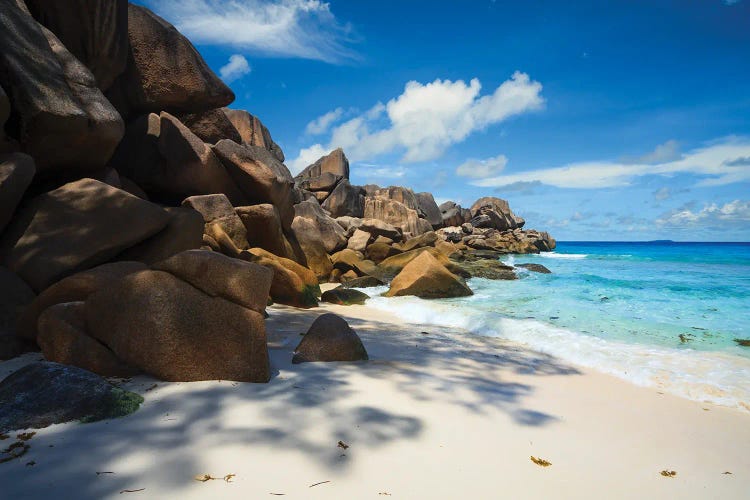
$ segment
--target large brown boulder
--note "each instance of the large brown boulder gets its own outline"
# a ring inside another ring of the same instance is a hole
[[[438,229],[443,226],[443,221],[442,214],[431,193],[427,192],[421,192],[415,194],[418,205],[419,208],[424,215],[426,219],[433,227],[433,229]]]
[[[314,163],[306,168],[295,177],[299,180],[316,178],[321,176],[326,173],[330,173],[339,178],[349,179],[349,162],[341,148],[338,148],[327,155],[320,158]]]
[[[20,143],[22,150],[34,157],[38,173],[46,174],[54,170],[74,169],[79,172],[100,168],[106,164],[123,135],[124,125],[120,116],[97,87],[95,78],[87,68],[72,55],[52,32],[39,24],[14,0],[0,0],[0,84],[8,94],[14,113],[12,126],[13,136]]]
[[[122,361],[166,381],[229,380],[256,382],[267,382],[270,377],[264,320],[261,314],[220,297],[213,297],[168,273],[160,271],[143,271],[126,277],[115,284],[91,295],[86,302],[86,322],[89,334],[109,347]],[[259,295],[267,294],[268,290],[258,290]]]
[[[228,105],[234,100],[234,94],[212,71],[191,43],[170,24],[144,7],[128,3],[128,35],[130,50],[127,67],[114,83],[107,94],[123,115],[138,115],[151,112],[196,113]]]
[[[270,151],[279,162],[285,162],[285,157],[283,151],[273,140],[268,130],[258,118],[243,110],[239,110],[224,108],[223,111],[231,122],[240,135],[241,141],[243,144],[260,147]]]
[[[257,312],[262,313],[265,309],[273,275],[271,271],[265,267],[241,260],[231,258],[215,252],[203,250],[190,250],[173,256],[168,259],[153,266],[152,269],[167,272],[189,283],[211,297],[220,297]]]
[[[360,252],[364,252],[372,236],[371,234],[367,232],[360,229],[356,229],[353,235],[349,239],[347,244],[347,248]]]
[[[211,234],[211,226],[218,226],[229,236],[236,247],[241,250],[249,247],[247,239],[247,231],[245,226],[227,197],[222,194],[210,194],[212,195],[193,196],[186,198],[182,203],[183,207],[188,207],[199,212],[203,217],[205,224],[204,233]]]
[[[0,234],[11,219],[11,218],[17,206],[34,177],[35,173],[35,168],[33,159],[29,156],[21,153],[16,153],[12,154],[0,156]]]
[[[310,235],[310,238],[318,238],[323,244],[328,253],[332,253],[346,246],[347,242],[346,233],[339,223],[324,212],[322,208],[316,203],[312,201],[305,201],[294,206],[295,216],[307,219],[313,223],[316,230],[315,234]],[[301,239],[310,239],[303,235]],[[299,233],[296,238],[301,241]]]
[[[317,177],[307,178],[303,178],[300,180],[295,180],[295,184],[298,188],[313,192],[325,192],[325,197],[327,197],[330,193],[343,178],[342,176],[336,175],[330,172],[325,172]]]
[[[46,289],[36,297],[30,305],[24,309],[17,322],[16,334],[20,337],[33,341],[37,338],[39,316],[47,309],[56,304],[72,302],[85,301],[87,297],[98,290],[111,286],[126,276],[147,269],[145,265],[139,262],[117,262],[102,265],[70,276],[58,282]]]
[[[158,206],[103,183],[90,179],[81,179],[39,196],[22,206],[0,240],[0,257],[6,266],[23,278],[34,290],[39,291],[67,276],[108,261],[124,250],[152,236],[163,229],[169,222],[169,214]]]
[[[17,336],[16,324],[21,314],[35,298],[35,294],[25,282],[4,267],[0,267],[0,360],[9,359],[34,349],[33,342]]]
[[[375,242],[366,247],[365,253],[369,259],[376,263],[380,263],[381,262],[389,257],[403,253],[401,250],[391,245],[384,243]]]
[[[25,0],[26,5],[34,18],[57,36],[68,50],[91,71],[95,78],[99,89],[105,91],[126,68],[129,47],[128,36],[128,2],[124,0]]]
[[[323,281],[328,279],[331,274],[333,267],[322,239],[320,230],[313,220],[300,216],[294,218],[291,229],[304,255],[307,266],[315,273],[319,280]]]
[[[443,253],[432,247],[424,247],[401,253],[388,257],[378,264],[379,268],[384,275],[392,277],[401,272],[410,262],[423,253],[430,253],[438,262],[454,271],[454,265]]]
[[[223,109],[214,109],[199,113],[193,113],[180,115],[180,121],[186,125],[193,133],[206,143],[215,144],[221,140],[226,139],[231,140],[237,143],[242,143],[242,139],[239,133]]]
[[[161,261],[181,252],[201,248],[204,231],[204,220],[201,214],[194,209],[183,207],[166,207],[165,211],[169,214],[170,219],[167,225],[162,231],[126,250],[118,256],[118,260],[137,261],[150,265]]]
[[[472,218],[472,224],[476,227],[484,227],[496,229],[501,231],[510,230],[521,227],[526,223],[523,219],[515,215],[510,208],[507,201],[496,197],[484,197],[477,200],[470,209]]]
[[[428,252],[423,252],[406,265],[403,269],[392,281],[389,290],[385,295],[389,297],[411,295],[427,299],[437,298],[460,297],[473,295],[471,289],[464,283],[462,279],[448,271],[439,261]]]
[[[262,248],[275,255],[291,259],[295,258],[294,250],[284,234],[278,210],[271,204],[261,204],[249,206],[236,207],[235,211],[247,230],[247,239],[249,246]]]
[[[419,212],[420,206],[416,195],[413,190],[400,186],[388,186],[390,187],[377,189],[372,196],[377,196],[396,201],[404,205],[408,208]]]
[[[344,216],[349,216],[359,218],[364,217],[364,206],[365,200],[364,191],[361,187],[351,185],[348,180],[342,179],[336,186],[332,192],[327,196],[322,204],[322,208],[328,211],[333,218]]]
[[[269,292],[267,292],[274,302],[301,308],[317,307],[320,290],[317,277],[308,269],[304,268],[292,260],[279,257],[259,249],[251,249],[241,252],[238,258],[257,264],[273,271],[273,275]]]
[[[126,377],[134,375],[138,371],[123,362],[106,346],[86,334],[85,302],[71,302],[53,305],[44,311],[39,318],[37,341],[45,358],[50,361],[79,367],[102,376],[111,377]]]
[[[221,140],[213,148],[214,152],[224,165],[228,172],[247,200],[243,205],[268,203],[272,204],[278,209],[283,228],[288,230],[294,217],[293,198],[293,180],[288,168],[269,152],[266,148],[249,145],[240,145],[229,140]]]
[[[394,241],[400,241],[403,237],[401,230],[381,220],[371,218],[367,219],[364,219],[359,223],[358,228],[371,234],[375,237],[382,236]]]
[[[435,244],[439,238],[437,234],[433,231],[430,231],[416,237],[410,239],[403,243],[398,244],[397,248],[404,252],[407,252],[419,248],[431,246],[435,246]]]
[[[359,337],[343,318],[331,313],[327,313],[320,316],[315,320],[295,350],[291,361],[295,364],[306,362],[324,362],[369,360],[368,355]]]
[[[380,196],[366,197],[364,208],[364,217],[367,218],[379,219],[395,227],[400,228],[404,236],[416,236],[432,230],[432,226],[424,219],[419,218],[419,213],[414,209],[409,208],[404,204],[396,200]]]

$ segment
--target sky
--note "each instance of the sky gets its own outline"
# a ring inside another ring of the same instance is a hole
[[[339,146],[350,159],[353,184],[401,185],[434,194],[439,203],[450,199],[467,207],[483,195],[507,199],[515,213],[527,219],[527,227],[548,231],[559,240],[613,240],[750,241],[750,0],[601,1],[471,0],[460,1],[176,0],[140,0],[191,39],[213,70],[234,90],[237,99],[230,107],[249,110],[263,121],[285,153],[292,174]]]

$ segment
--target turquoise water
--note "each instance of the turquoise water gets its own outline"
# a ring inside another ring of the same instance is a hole
[[[412,298],[374,298],[367,304],[393,312],[410,322],[465,328],[474,334],[501,337],[520,342],[578,364],[616,375],[642,385],[658,387],[693,399],[750,409],[750,348],[740,346],[735,339],[750,339],[750,243],[670,243],[561,242],[554,253],[507,256],[501,259],[508,264],[539,263],[549,268],[553,274],[545,275],[519,269],[519,280],[509,282],[474,279],[468,283],[476,294],[469,298],[428,301]]]

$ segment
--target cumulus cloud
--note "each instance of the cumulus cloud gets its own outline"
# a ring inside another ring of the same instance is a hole
[[[320,116],[306,125],[306,134],[311,135],[319,135],[327,132],[332,124],[336,122],[340,119],[344,112],[343,108],[340,107],[336,109]]]
[[[246,58],[238,53],[230,56],[228,63],[220,68],[220,77],[226,82],[230,82],[250,73],[251,72],[251,68]]]
[[[406,84],[403,93],[384,104],[379,102],[367,111],[346,121],[332,129],[328,145],[316,144],[302,150],[299,157],[308,154],[310,150],[329,150],[342,146],[351,160],[371,160],[385,154],[400,153],[404,163],[420,162],[439,158],[449,146],[464,141],[470,134],[517,115],[541,108],[544,102],[541,95],[542,84],[531,80],[526,73],[517,72],[490,93],[481,96],[481,85],[478,79],[472,79],[468,84],[462,80],[455,81],[438,79],[428,84],[412,81]]]
[[[628,186],[635,178],[648,175],[671,176],[679,174],[692,174],[699,177],[698,186],[717,186],[750,181],[750,165],[737,160],[750,156],[750,139],[742,137],[730,137],[707,146],[689,151],[676,160],[657,163],[631,163],[607,161],[574,163],[563,166],[510,174],[474,181],[474,185],[486,187],[499,187],[521,182],[532,182],[537,181],[554,187],[589,189]]]
[[[719,206],[717,203],[705,204],[701,210],[694,211],[689,205],[662,215],[656,222],[658,225],[668,227],[686,227],[702,225],[724,225],[728,223],[750,223],[750,201],[735,200]]]
[[[292,57],[324,61],[330,63],[340,63],[358,59],[357,54],[347,46],[352,40],[352,30],[349,25],[341,22],[334,16],[328,3],[317,0],[283,0],[279,1],[261,0],[146,0],[149,7],[174,25],[194,43],[235,47],[247,52],[273,56]]]
[[[478,179],[485,178],[499,174],[505,167],[508,161],[507,157],[503,155],[498,155],[498,156],[482,160],[471,159],[458,166],[455,173],[460,176]]]
[[[680,158],[679,143],[673,139],[659,145],[651,152],[636,159],[633,163],[658,163],[676,160]]]

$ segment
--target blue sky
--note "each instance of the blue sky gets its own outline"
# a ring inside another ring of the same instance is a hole
[[[284,150],[293,173],[331,149],[342,146],[352,162],[352,182],[405,185],[419,191],[432,191],[439,201],[451,199],[467,206],[480,196],[495,195],[509,200],[514,211],[527,219],[529,227],[548,230],[560,240],[674,240],[750,241],[750,0],[610,1],[398,1],[234,0],[141,0],[189,36],[212,68],[232,87],[238,97],[232,107],[246,109],[260,117]]]

